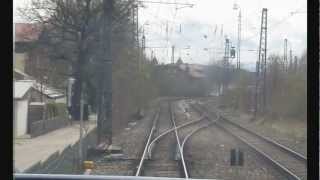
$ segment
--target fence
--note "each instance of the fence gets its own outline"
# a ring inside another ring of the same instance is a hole
[[[65,118],[61,117],[56,117],[49,120],[42,120],[33,122],[29,124],[29,135],[30,133],[31,137],[35,137],[49,132],[54,130],[57,129],[67,126],[71,124],[71,121]]]
[[[46,105],[40,104],[31,104],[29,105],[28,120],[28,134],[32,135],[31,136],[31,137],[35,137],[49,132],[66,126],[70,124],[71,124],[71,122],[67,117],[66,112],[65,114],[66,109],[65,105],[61,104],[49,104],[45,106]],[[46,111],[45,113],[43,112]]]

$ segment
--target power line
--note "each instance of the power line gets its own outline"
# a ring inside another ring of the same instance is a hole
[[[196,4],[185,3],[181,3],[173,2],[175,3],[169,2],[155,1],[147,1],[143,0],[145,1],[137,1],[140,2],[147,3],[162,4],[166,4],[171,5],[169,4],[174,5],[183,5],[192,7]]]
[[[284,18],[268,27],[269,29],[271,28],[273,29],[269,30],[269,33],[275,29],[275,27],[279,26],[281,24],[287,20],[295,14],[296,13],[291,13],[294,12],[299,11],[297,10],[295,11],[291,11],[288,16],[284,17]],[[244,41],[248,41],[252,39],[253,39],[253,38],[258,36],[260,32],[256,33],[255,35],[251,36],[248,38],[241,40]]]

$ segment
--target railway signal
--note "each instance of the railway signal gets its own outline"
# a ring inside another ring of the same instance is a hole
[[[235,58],[235,47],[231,47],[230,53],[231,57],[231,58]]]
[[[244,160],[243,153],[240,149],[236,148],[235,149],[231,149],[230,158],[230,165],[233,166],[243,166],[244,164]]]

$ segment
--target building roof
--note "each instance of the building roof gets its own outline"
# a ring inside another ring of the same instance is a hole
[[[48,97],[54,99],[64,97],[65,95],[64,93],[58,92],[60,91],[51,87],[49,87],[46,85],[36,82],[35,82],[33,86],[33,88],[40,92],[41,92]],[[42,87],[42,92],[41,90]]]
[[[14,68],[14,72],[22,76],[23,76],[24,79],[34,80],[34,78],[28,75],[20,70],[16,68]]]
[[[42,93],[50,98],[56,99],[54,98],[60,98],[65,96],[65,94],[54,88],[48,86],[44,84],[42,84],[38,82],[31,76],[30,76],[15,68],[14,71],[15,72],[23,76],[27,80],[19,80],[16,82],[33,82],[32,86],[33,88],[41,93],[42,92]],[[42,89],[43,91],[41,91],[41,87],[42,85]]]
[[[36,81],[30,80],[18,80],[20,81],[15,81],[14,84],[14,97],[15,99],[19,99],[23,98],[28,91],[32,88],[35,82]]]
[[[38,24],[24,23],[15,23],[15,42],[28,42],[37,40],[40,34],[41,30],[39,25]]]

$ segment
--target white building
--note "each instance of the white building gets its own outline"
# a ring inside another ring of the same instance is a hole
[[[14,122],[13,120],[15,136],[22,136],[26,134],[27,134],[28,122],[28,108],[31,95],[31,90],[35,82],[36,81],[30,80],[23,80],[19,81],[15,81],[14,84]]]

